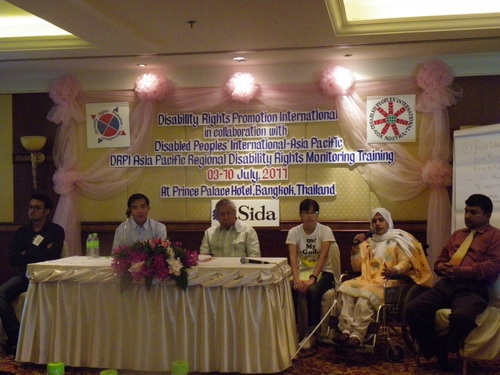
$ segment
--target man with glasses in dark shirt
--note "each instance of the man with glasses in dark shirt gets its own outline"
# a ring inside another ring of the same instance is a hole
[[[30,222],[17,230],[14,234],[9,254],[9,264],[19,267],[19,273],[0,286],[0,317],[8,339],[7,353],[15,356],[16,352],[20,325],[11,302],[17,297],[28,289],[29,281],[26,275],[27,264],[56,259],[60,258],[65,238],[64,229],[57,224],[51,222],[47,219],[52,209],[52,201],[48,196],[41,194],[33,194],[28,207],[28,215]]]

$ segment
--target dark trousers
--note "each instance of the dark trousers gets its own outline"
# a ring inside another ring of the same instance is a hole
[[[300,339],[305,336],[307,325],[314,326],[320,322],[321,318],[321,301],[323,294],[334,286],[334,277],[332,273],[326,272],[322,272],[321,276],[318,279],[318,281],[310,286],[305,294],[299,293],[292,289],[292,293],[296,310],[297,324]]]
[[[14,309],[12,303],[14,299],[27,290],[29,283],[28,279],[24,276],[15,276],[0,286],[0,317],[4,329],[7,335],[9,341],[8,344],[11,347],[17,345],[17,342],[19,334],[20,325]]]
[[[469,279],[455,280],[442,278],[435,284],[433,288],[423,293],[407,304],[405,312],[407,320],[410,326],[411,334],[419,346],[420,352],[428,359],[434,356],[438,352],[443,350],[443,345],[454,351],[458,348],[458,344],[465,339],[476,326],[475,319],[488,305],[488,282]],[[434,328],[434,320],[436,311],[443,308],[451,308],[449,332],[444,340],[437,337]]]

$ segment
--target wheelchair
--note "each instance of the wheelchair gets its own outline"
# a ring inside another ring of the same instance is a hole
[[[377,343],[381,338],[385,338],[388,344],[386,355],[387,359],[391,362],[401,362],[405,357],[405,348],[394,339],[401,336],[407,349],[413,354],[417,353],[416,345],[409,328],[404,312],[406,306],[409,302],[427,289],[426,287],[415,284],[411,278],[407,276],[396,276],[390,280],[396,279],[403,281],[400,285],[388,287],[386,282],[384,285],[384,303],[377,309],[374,321],[370,323],[367,333],[360,347],[352,350],[357,352],[366,353],[374,353]],[[342,344],[337,344],[333,339],[340,333],[338,329],[338,318],[335,314],[335,308],[338,302],[336,298],[335,291],[332,289],[323,295],[322,308],[324,315],[320,323],[321,327],[318,339],[323,343],[332,344],[339,354],[344,354],[349,350]],[[360,273],[352,272],[341,274],[340,283],[361,275]]]

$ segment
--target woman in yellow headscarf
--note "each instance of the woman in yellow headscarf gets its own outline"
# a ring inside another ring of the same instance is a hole
[[[414,282],[420,285],[431,286],[433,277],[422,246],[418,240],[410,234],[402,230],[395,229],[390,212],[384,208],[377,208],[371,211],[371,227],[374,234],[371,238],[367,238],[365,234],[359,234],[354,237],[354,243],[351,254],[351,264],[354,271],[361,271],[361,276],[342,283],[338,289],[337,299],[340,307],[339,324],[340,335],[335,338],[336,343],[345,344],[347,348],[358,348],[364,340],[369,324],[373,321],[375,312],[384,302],[384,284],[387,279],[396,275],[407,275],[412,278]],[[394,280],[389,280],[387,286],[395,286],[400,281]]]

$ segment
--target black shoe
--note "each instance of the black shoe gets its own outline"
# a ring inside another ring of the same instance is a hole
[[[346,343],[346,345],[345,343],[346,348],[353,349],[358,349],[361,345],[361,343],[359,339],[355,337],[350,337]]]
[[[333,340],[335,343],[343,345],[344,344],[349,340],[349,335],[346,333],[341,333],[341,334],[333,338]]]

